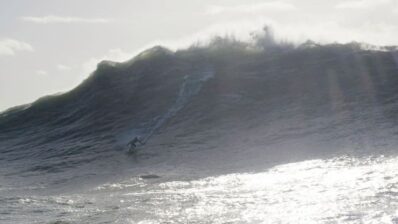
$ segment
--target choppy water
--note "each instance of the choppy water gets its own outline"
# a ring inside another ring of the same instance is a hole
[[[398,127],[398,73],[397,52],[360,50],[355,44],[341,45],[332,44],[318,47],[273,50],[269,53],[217,48],[183,50],[173,53],[161,48],[154,48],[144,55],[126,63],[101,62],[97,70],[78,87],[68,93],[43,98],[29,105],[11,109],[0,114],[0,223],[217,223],[346,223],[350,224],[375,223],[398,223],[397,201],[398,191],[398,159],[396,151]],[[143,136],[146,144],[129,155],[126,151],[126,143],[138,135]]]
[[[356,158],[342,157],[326,160],[311,160],[277,166],[259,173],[238,173],[191,180],[168,180],[167,176],[159,176],[154,175],[131,178],[99,185],[78,193],[47,196],[34,196],[8,197],[2,194],[0,206],[1,214],[0,219],[1,223],[141,223],[333,223],[378,223],[398,223],[398,157],[379,157]]]

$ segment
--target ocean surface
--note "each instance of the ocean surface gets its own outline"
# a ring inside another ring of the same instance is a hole
[[[142,223],[346,223],[350,224],[375,223],[398,223],[398,112],[398,53],[393,50],[375,50],[363,49],[354,44],[333,44],[313,47],[277,48],[264,52],[210,46],[173,52],[161,47],[152,48],[124,63],[103,61],[84,83],[64,94],[44,97],[30,104],[12,108],[0,113],[0,223]],[[142,137],[144,144],[130,151],[126,145],[133,137]]]
[[[18,189],[20,194],[12,196],[6,192],[16,190],[5,187],[1,188],[1,223],[8,223],[398,223],[398,183],[397,158],[379,156],[379,157],[355,159],[347,157],[342,157],[325,160],[312,160],[275,166],[262,172],[250,173],[238,173],[188,180],[189,175],[176,177],[151,175],[132,176],[122,180],[109,182],[77,192],[46,195],[26,194],[39,185]]]

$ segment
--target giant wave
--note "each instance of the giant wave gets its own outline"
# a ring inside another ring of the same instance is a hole
[[[256,172],[280,164],[315,159],[329,159],[338,156],[362,157],[384,155],[396,155],[398,112],[398,52],[394,49],[365,49],[357,44],[342,44],[287,46],[280,45],[264,50],[255,49],[231,41],[226,40],[203,47],[194,47],[174,52],[162,47],[155,47],[144,52],[129,61],[121,63],[105,61],[79,86],[64,94],[44,97],[29,105],[12,108],[0,114],[0,153],[1,181],[0,192],[10,195],[33,191],[39,194],[57,193],[95,183],[108,179],[149,174],[153,177],[167,176],[168,180],[179,179],[192,179],[241,172]],[[139,135],[145,138],[146,144],[134,155],[126,154],[126,145],[130,139]]]

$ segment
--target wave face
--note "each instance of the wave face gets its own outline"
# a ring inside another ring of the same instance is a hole
[[[144,180],[153,178],[157,185],[157,177],[171,185],[176,180],[182,181],[176,191],[190,191],[194,180],[209,177],[217,178],[200,187],[209,188],[220,178],[235,172],[240,182],[246,178],[244,172],[261,172],[275,165],[312,159],[325,159],[326,166],[330,165],[329,159],[344,156],[361,160],[368,157],[385,155],[390,157],[381,164],[394,162],[397,142],[398,102],[398,51],[363,50],[352,44],[344,45],[332,45],[289,48],[279,48],[263,51],[226,47],[204,47],[172,52],[160,47],[155,47],[124,63],[101,62],[91,76],[75,89],[62,95],[44,97],[29,105],[13,108],[0,114],[0,200],[14,202],[19,206],[31,205],[34,200],[50,200],[48,194],[58,195],[62,192],[74,192],[108,181],[132,178]],[[136,136],[142,137],[145,143],[132,155],[126,153],[126,144]],[[155,192],[169,189],[153,185]],[[27,202],[20,194],[29,195]],[[4,215],[9,222],[17,221]],[[259,175],[271,175],[272,171]],[[6,211],[14,218],[12,211]]]

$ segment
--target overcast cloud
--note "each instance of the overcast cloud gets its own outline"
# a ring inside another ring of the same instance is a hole
[[[21,21],[22,20],[26,22],[29,22],[41,24],[45,24],[62,23],[108,23],[112,20],[108,19],[102,18],[92,18],[72,17],[66,17],[50,15],[49,16],[35,17],[28,16],[24,17],[21,17]]]
[[[211,5],[207,7],[206,13],[208,14],[212,14],[233,13],[256,13],[264,11],[288,11],[296,9],[296,7],[292,4],[280,1],[272,1],[270,2],[263,2],[252,4],[246,4],[231,6],[215,5]]]
[[[393,0],[355,0],[353,1],[348,1],[342,2],[336,5],[336,8],[341,9],[369,9],[373,7],[378,7],[376,6],[384,5],[392,3]]]
[[[12,56],[21,51],[33,51],[33,47],[29,44],[25,42],[20,41],[13,39],[3,39],[1,40],[0,41],[0,56],[4,55],[8,56]]]

